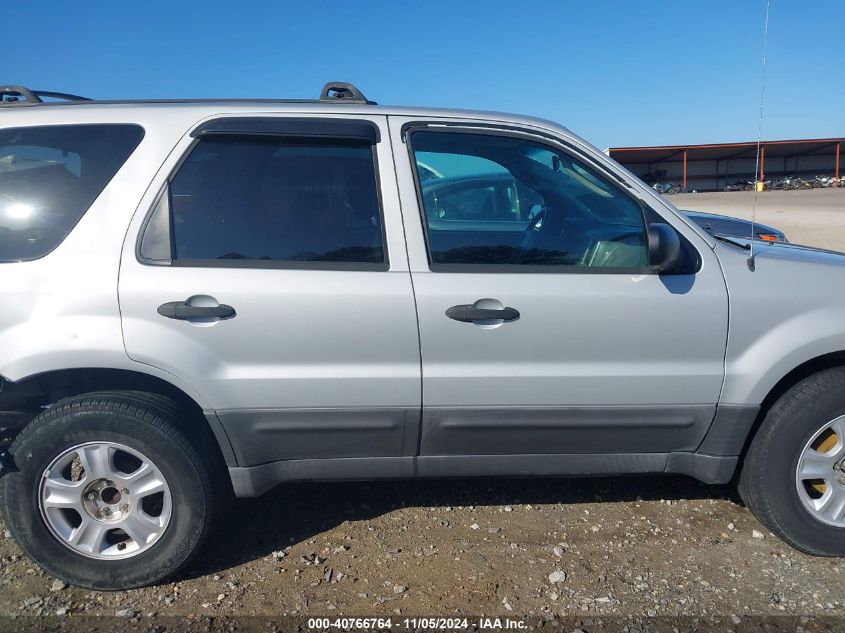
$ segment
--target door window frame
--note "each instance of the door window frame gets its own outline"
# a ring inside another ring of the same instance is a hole
[[[353,271],[386,272],[390,270],[390,259],[386,228],[386,222],[377,147],[382,141],[379,129],[375,122],[365,119],[346,119],[291,117],[247,117],[235,115],[215,118],[195,126],[188,134],[192,140],[169,172],[146,212],[137,234],[135,245],[135,258],[141,265],[186,268],[206,268]],[[373,163],[374,183],[380,220],[380,231],[383,248],[383,262],[342,262],[232,259],[180,259],[175,256],[173,221],[173,209],[169,209],[168,232],[171,244],[171,260],[156,260],[145,257],[141,250],[144,237],[163,196],[167,195],[172,181],[204,138],[226,138],[238,138],[250,137],[266,139],[320,141],[324,143],[334,141],[341,144],[356,140],[368,143]],[[346,124],[351,134],[345,136],[340,130]],[[278,131],[272,131],[272,122],[278,122]],[[364,132],[364,128],[372,129],[372,134]],[[226,124],[236,124],[236,130]],[[299,129],[291,129],[296,124],[300,125]],[[254,122],[253,127],[249,126],[248,122]]]
[[[448,273],[583,274],[599,274],[654,275],[660,274],[649,266],[641,267],[601,267],[562,265],[480,264],[454,264],[434,263],[432,255],[428,223],[412,138],[416,132],[469,134],[521,139],[544,145],[556,152],[563,152],[619,185],[619,190],[641,209],[646,239],[648,235],[648,215],[651,208],[645,201],[630,192],[631,188],[626,181],[558,138],[547,134],[504,125],[433,121],[414,121],[403,124],[400,135],[407,148],[426,250],[428,268],[431,272]]]

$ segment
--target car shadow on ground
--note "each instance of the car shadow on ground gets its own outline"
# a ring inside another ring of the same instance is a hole
[[[487,506],[633,502],[643,500],[722,499],[741,505],[734,487],[707,485],[684,476],[628,476],[603,478],[469,479],[318,483],[298,483],[282,485],[259,498],[235,500],[228,503],[222,519],[195,563],[182,574],[183,579],[218,573],[269,555],[273,552],[310,539],[347,521],[353,522],[371,519],[401,508],[439,508],[465,506]]]

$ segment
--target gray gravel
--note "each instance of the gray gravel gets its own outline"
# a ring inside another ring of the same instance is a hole
[[[89,614],[141,618],[149,614],[186,616],[279,615],[436,615],[465,614],[625,616],[652,617],[683,615],[845,615],[845,587],[842,560],[809,557],[796,552],[767,532],[727,487],[709,487],[681,477],[632,477],[597,480],[518,480],[431,482],[304,484],[282,487],[257,500],[237,501],[198,561],[178,582],[133,591],[107,593],[62,586],[32,564],[9,538],[0,539],[0,614]]]

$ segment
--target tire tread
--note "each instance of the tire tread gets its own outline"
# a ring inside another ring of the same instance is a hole
[[[185,432],[179,422],[182,412],[175,401],[161,395],[136,391],[99,391],[68,398],[60,401],[34,418],[17,436],[8,450],[14,461],[28,447],[48,440],[51,434],[59,432],[69,418],[81,413],[94,412],[119,415],[135,419],[165,435],[183,452],[195,470],[205,493],[205,515],[203,524],[199,528],[199,536],[188,549],[180,547],[176,557],[161,561],[145,570],[140,570],[131,577],[109,584],[108,589],[126,589],[163,581],[183,568],[203,546],[218,518],[220,502],[227,497],[226,482],[215,460],[216,453],[208,453],[209,443],[203,441],[201,434]],[[99,588],[95,582],[62,569],[52,569],[51,561],[45,561],[22,544],[27,554],[47,570],[78,585]],[[0,484],[0,510],[13,532],[28,529],[13,513],[8,512],[7,486]]]
[[[812,375],[799,382],[783,394],[772,406],[753,439],[743,463],[737,486],[738,493],[745,504],[770,532],[794,548],[804,553],[817,556],[845,556],[845,548],[811,543],[804,539],[797,539],[790,528],[787,516],[772,500],[767,485],[767,455],[771,447],[779,441],[785,427],[818,411],[823,400],[834,394],[845,396],[845,367],[835,367]],[[819,531],[840,529],[819,524]]]

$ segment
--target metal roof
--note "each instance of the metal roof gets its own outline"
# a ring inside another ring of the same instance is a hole
[[[414,117],[447,118],[521,124],[571,133],[558,123],[539,118],[492,111],[415,107],[398,107],[381,105],[367,99],[359,89],[352,84],[344,82],[329,82],[323,86],[319,99],[173,99],[105,100],[93,99],[65,93],[33,90],[18,85],[0,85],[0,111],[13,112],[20,114],[25,111],[42,112],[55,109],[68,110],[101,111],[100,108],[111,109],[126,109],[151,111],[165,109],[193,110],[205,116],[221,113],[269,111],[274,112],[297,112],[392,115]],[[55,98],[57,101],[44,101],[41,97]]]
[[[25,121],[29,124],[41,124],[43,120],[55,122],[81,118],[91,119],[120,116],[128,120],[142,116],[154,117],[176,112],[198,119],[219,115],[255,113],[279,113],[390,116],[437,120],[442,119],[454,119],[468,122],[491,123],[532,127],[558,134],[563,133],[570,140],[583,141],[559,123],[541,118],[492,111],[445,108],[378,105],[308,100],[215,99],[192,99],[188,100],[98,100],[63,102],[49,102],[11,107],[0,107],[0,122],[8,115],[13,116],[15,121]]]
[[[688,161],[720,160],[739,158],[752,158],[756,155],[757,141],[710,144],[611,148],[607,150],[608,155],[623,164],[664,162],[683,159],[683,155],[686,150]],[[845,142],[845,138],[824,138],[820,139],[784,140],[761,141],[761,146],[765,147],[766,157],[790,157],[802,155],[834,154],[837,145]]]

